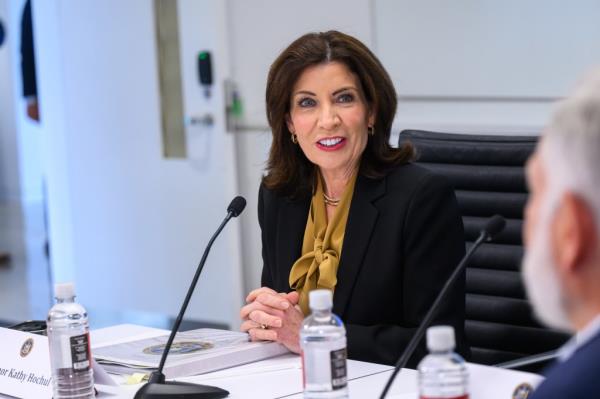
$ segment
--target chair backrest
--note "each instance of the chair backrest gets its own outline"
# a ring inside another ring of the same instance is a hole
[[[406,130],[400,133],[400,143],[411,141],[417,152],[416,163],[448,178],[454,186],[465,229],[465,240],[467,249],[476,238],[488,218],[496,214],[504,216],[507,221],[506,229],[491,243],[482,244],[467,267],[466,298],[466,318],[465,329],[472,353],[471,361],[483,364],[495,364],[558,348],[568,339],[568,335],[541,326],[535,319],[526,297],[520,274],[520,268],[523,252],[521,233],[523,220],[523,211],[528,195],[524,172],[524,164],[533,151],[537,141],[537,136],[500,136],[440,133],[414,130]]]

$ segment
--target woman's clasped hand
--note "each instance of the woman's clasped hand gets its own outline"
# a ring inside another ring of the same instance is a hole
[[[285,346],[291,351],[296,353],[300,353],[299,336],[299,332],[304,316],[298,304],[299,297],[298,293],[294,291],[289,293],[279,293],[267,287],[261,287],[249,293],[246,299],[247,304],[241,308],[240,315],[242,322],[241,329],[249,334],[252,341],[260,341],[262,340],[279,342]]]

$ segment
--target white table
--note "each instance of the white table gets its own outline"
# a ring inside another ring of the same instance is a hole
[[[182,378],[178,380],[217,386],[230,391],[230,399],[277,398],[302,398],[301,362],[298,356],[290,354],[258,362],[202,375]],[[511,399],[514,389],[520,384],[526,382],[534,386],[541,381],[541,377],[535,374],[500,369],[468,363],[470,373],[471,387],[470,399]],[[392,370],[391,366],[348,360],[349,393],[351,398],[378,398]],[[93,348],[110,343],[137,338],[144,338],[164,334],[163,330],[131,325],[120,325],[93,331],[91,339]],[[388,397],[392,399],[417,399],[416,371],[411,369],[403,369],[397,377]],[[121,385],[117,387],[101,387],[100,397],[119,399],[132,398],[141,385]]]

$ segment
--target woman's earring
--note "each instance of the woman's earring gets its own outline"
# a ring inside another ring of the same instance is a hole
[[[291,133],[291,141],[295,144],[297,144],[298,143],[297,136],[295,133]]]
[[[369,124],[367,131],[368,129],[368,134],[372,136],[374,136],[375,132],[374,126],[370,125]]]

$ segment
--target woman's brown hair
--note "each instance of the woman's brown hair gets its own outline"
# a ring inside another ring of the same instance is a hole
[[[337,31],[330,31],[318,33],[309,33],[297,39],[284,50],[271,66],[267,80],[266,97],[267,118],[272,131],[273,137],[263,183],[266,187],[293,198],[311,193],[315,181],[316,166],[308,160],[299,146],[291,141],[291,134],[285,121],[290,111],[291,96],[294,85],[304,70],[311,65],[330,62],[339,62],[345,65],[357,76],[362,88],[368,108],[375,111],[374,135],[369,135],[367,144],[361,159],[359,173],[370,178],[381,178],[391,169],[398,165],[409,162],[415,156],[411,144],[406,144],[399,148],[392,147],[389,143],[392,124],[396,111],[397,104],[396,93],[391,79],[376,56],[361,42],[355,38]]]

